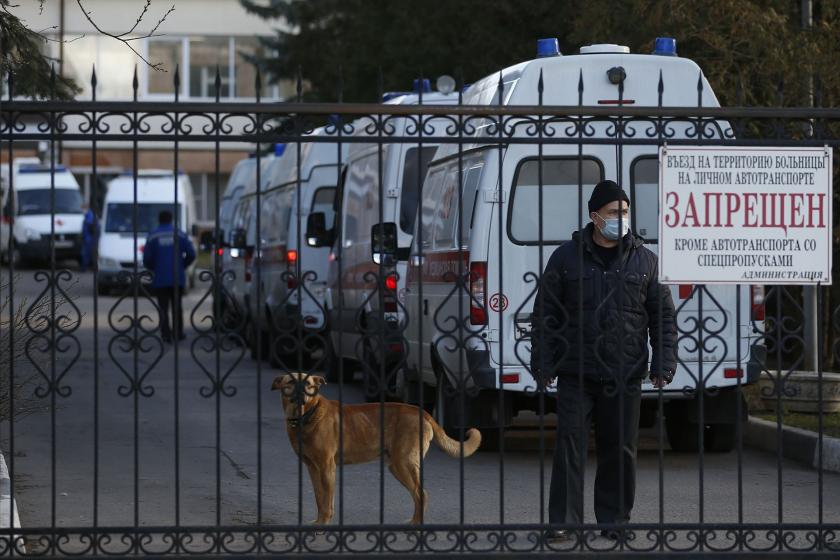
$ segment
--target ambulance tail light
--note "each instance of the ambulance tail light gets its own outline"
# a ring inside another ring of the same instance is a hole
[[[758,286],[754,285],[750,286],[751,304],[751,317],[753,321],[765,321],[765,291],[764,286]]]
[[[487,324],[487,315],[486,311],[487,297],[487,262],[471,262],[470,267],[470,324],[479,326]]]
[[[678,290],[679,299],[683,300],[691,298],[693,290],[693,284],[680,284]]]
[[[296,289],[297,285],[296,267],[298,259],[298,253],[295,249],[286,250],[287,272],[288,270],[287,287],[290,290]]]
[[[724,378],[729,379],[735,379],[743,377],[743,370],[740,368],[724,368]]]
[[[2,224],[13,225],[14,222],[13,217],[13,216],[8,215],[4,215],[3,217],[2,215]]]
[[[384,282],[383,307],[385,312],[397,312],[397,300],[396,296],[398,285],[397,275],[393,273],[386,275]]]

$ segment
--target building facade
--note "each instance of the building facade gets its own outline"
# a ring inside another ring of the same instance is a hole
[[[74,79],[83,90],[76,99],[89,100],[94,96],[90,78],[96,68],[96,100],[131,100],[134,95],[133,80],[136,69],[138,79],[137,98],[141,101],[175,100],[174,78],[176,66],[180,74],[179,101],[214,100],[217,94],[224,101],[254,101],[256,69],[247,56],[264,55],[258,36],[272,36],[283,21],[267,21],[246,12],[238,0],[174,0],[175,9],[167,14],[173,0],[155,1],[136,28],[127,37],[139,56],[124,43],[98,31],[74,0],[45,0],[42,10],[39,2],[29,1],[10,8],[30,29],[44,30],[46,55],[54,61],[57,73]],[[191,175],[199,221],[211,222],[216,214],[215,201],[220,198],[234,164],[253,150],[253,146],[231,143],[222,144],[218,173],[212,145],[183,143],[179,146],[178,169]],[[76,174],[88,202],[104,195],[104,185],[109,178],[133,168],[133,152],[130,143],[103,142],[97,145],[97,177],[100,188],[94,189],[92,177],[92,153],[90,144],[64,142],[55,148],[61,162]],[[97,26],[106,33],[121,34],[132,28],[146,2],[135,0],[87,0],[82,4]],[[170,143],[143,142],[139,147],[138,168],[175,169],[174,146]],[[263,86],[259,96],[266,102],[282,101],[295,88],[289,81]],[[164,15],[165,19],[151,37],[145,38]],[[221,75],[219,93],[215,84],[217,67]]]

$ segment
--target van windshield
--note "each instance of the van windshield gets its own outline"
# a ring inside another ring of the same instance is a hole
[[[113,233],[131,233],[136,230],[133,225],[134,211],[135,206],[131,203],[108,203],[106,209],[106,216],[105,231]],[[141,233],[147,233],[159,226],[159,213],[165,210],[172,212],[174,204],[170,203],[141,203],[136,205],[137,217],[137,225],[136,232]],[[179,203],[177,212],[179,215],[182,207]],[[183,230],[183,224],[179,224],[179,228]]]
[[[400,228],[407,233],[413,233],[414,223],[416,217],[419,193],[419,185],[425,177],[429,163],[437,150],[436,146],[422,148],[418,159],[418,148],[414,147],[407,150],[404,161],[400,211]]]
[[[52,213],[51,208],[51,188],[45,188],[43,189],[30,189],[17,191],[17,203],[18,215],[29,215],[48,214]],[[55,201],[55,214],[81,214],[82,210],[81,205],[82,199],[79,191],[74,189],[54,189]]]
[[[603,172],[600,162],[593,158],[584,158],[579,162],[576,157],[562,158],[543,157],[540,175],[540,160],[532,157],[521,162],[515,176],[508,224],[509,237],[517,244],[557,244],[569,240],[581,224],[585,225],[589,222],[587,202],[595,185],[603,179]],[[542,236],[540,232],[539,213],[542,213]],[[582,197],[578,191],[579,184],[582,185]],[[542,207],[540,208],[540,191],[542,189]],[[577,177],[580,164],[581,178]]]

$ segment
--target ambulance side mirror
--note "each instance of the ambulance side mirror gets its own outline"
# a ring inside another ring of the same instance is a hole
[[[307,245],[311,247],[322,247],[330,245],[328,237],[328,232],[326,228],[326,215],[322,212],[315,212],[308,215],[307,220],[305,236]]]
[[[371,247],[372,259],[374,263],[389,266],[396,264],[398,248],[397,247],[397,228],[396,224],[392,222],[376,224],[372,227],[371,238]]]

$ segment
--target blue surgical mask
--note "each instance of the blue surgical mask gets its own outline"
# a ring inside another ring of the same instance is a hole
[[[629,216],[621,218],[621,227],[619,230],[619,218],[606,219],[596,213],[597,216],[603,220],[604,225],[601,229],[601,232],[607,239],[615,241],[625,236],[630,231]]]

